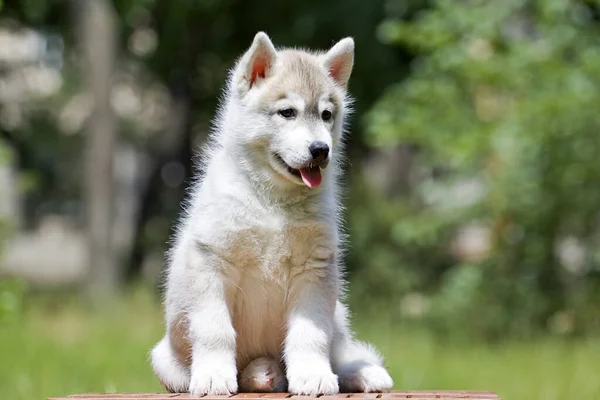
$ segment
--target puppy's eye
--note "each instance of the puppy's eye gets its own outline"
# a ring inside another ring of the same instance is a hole
[[[322,113],[322,118],[324,121],[328,121],[332,118],[332,114],[331,111],[327,110],[324,110]]]
[[[296,116],[296,112],[294,109],[290,108],[286,109],[283,109],[278,111],[278,114],[283,117],[287,119],[290,119],[295,117]]]

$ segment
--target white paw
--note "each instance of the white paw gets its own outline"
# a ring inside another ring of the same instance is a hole
[[[351,375],[344,375],[340,377],[340,385],[343,392],[387,392],[393,387],[393,381],[388,372],[383,367],[373,364],[369,364],[364,366]]]
[[[223,366],[207,365],[206,367],[193,369],[190,383],[189,392],[194,395],[225,395],[237,393],[237,376],[235,366]]]
[[[243,371],[240,376],[240,381],[239,385],[242,392],[284,392],[286,389],[286,380],[283,372],[278,362],[271,358],[261,357],[251,362]]]
[[[302,368],[288,371],[288,391],[293,394],[317,396],[318,395],[329,395],[339,393],[338,377],[331,370],[330,365],[317,366],[308,364]]]

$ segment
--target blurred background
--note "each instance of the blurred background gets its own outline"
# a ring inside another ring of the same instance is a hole
[[[0,0],[0,391],[0,399],[39,399],[81,392],[162,391],[147,362],[147,352],[163,333],[159,286],[164,252],[193,168],[192,157],[205,139],[228,70],[260,29],[268,32],[276,45],[326,49],[343,36],[355,37],[357,58],[349,88],[356,100],[346,168],[346,220],[350,240],[346,259],[355,329],[361,339],[372,341],[385,355],[397,389],[462,389],[493,390],[506,400],[583,398],[600,398],[600,0],[307,0],[300,2],[233,0]]]

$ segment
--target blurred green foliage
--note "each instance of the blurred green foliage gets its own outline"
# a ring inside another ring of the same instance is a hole
[[[385,244],[377,247],[380,265],[395,265],[396,271],[382,276],[374,292],[386,294],[398,288],[424,295],[421,299],[428,307],[424,318],[445,332],[452,328],[487,337],[527,335],[547,329],[564,334],[600,331],[600,216],[598,206],[600,199],[600,114],[597,110],[600,103],[600,1],[537,0],[533,1],[439,0],[410,20],[389,18],[378,29],[383,41],[410,49],[416,54],[407,78],[390,87],[368,114],[368,140],[378,146],[410,145],[415,154],[410,173],[410,191],[370,209],[372,224],[385,231]]]
[[[25,292],[25,285],[22,280],[5,278],[0,276],[0,326],[5,323],[11,322],[20,316],[22,310],[23,300]],[[0,218],[0,256],[9,234],[10,230],[9,224],[4,219]],[[11,158],[6,146],[0,140],[0,165],[10,162]]]
[[[22,316],[26,287],[25,283],[21,280],[17,279],[8,279],[0,278],[0,326],[13,322]]]

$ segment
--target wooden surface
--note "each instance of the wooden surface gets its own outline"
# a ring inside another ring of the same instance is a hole
[[[157,393],[147,393],[141,394],[125,393],[123,394],[82,394],[72,395],[65,398],[50,398],[47,400],[179,400],[188,399],[221,400],[227,399],[232,400],[261,400],[284,399],[304,400],[314,398],[309,396],[295,396],[285,393],[242,393],[231,396],[194,396],[187,394]],[[407,399],[430,400],[456,400],[460,399],[473,400],[501,400],[495,393],[486,391],[393,391],[389,393],[364,393],[342,394],[331,396],[319,396],[318,398],[324,400],[337,400],[345,398],[354,400],[365,399]]]

